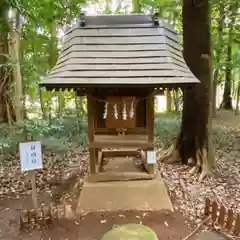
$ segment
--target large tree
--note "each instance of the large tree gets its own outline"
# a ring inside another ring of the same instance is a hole
[[[209,17],[210,7],[208,0],[183,0],[182,14],[183,32],[183,53],[185,61],[191,70],[201,82],[200,84],[193,85],[184,90],[184,94],[183,99],[184,103],[182,117],[181,131],[177,140],[165,154],[161,158],[162,161],[167,159],[171,162],[176,161],[180,161],[185,164],[192,162],[195,166],[191,172],[195,172],[197,170],[201,171],[200,179],[202,179],[210,170],[213,164],[212,148],[209,148],[211,133],[211,116],[208,115],[211,113],[210,100],[212,80],[211,59],[211,44],[210,21]]]
[[[9,90],[12,78],[12,69],[8,66],[9,62],[9,47],[8,49],[9,44],[8,43],[9,29],[8,14],[9,6],[6,1],[1,1],[0,6],[0,123],[2,122],[6,122],[11,121],[12,118],[16,118],[14,116],[13,107],[10,99]]]

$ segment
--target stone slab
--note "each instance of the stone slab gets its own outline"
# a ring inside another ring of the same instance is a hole
[[[203,233],[201,235],[196,238],[196,240],[226,240],[226,238],[219,234],[215,232],[211,231]]]
[[[158,172],[156,178],[151,180],[122,181],[110,182],[99,182],[93,183],[86,181],[84,182],[82,191],[79,199],[77,208],[76,210],[77,214],[81,214],[86,213],[104,211],[122,211],[131,210],[154,211],[159,211],[164,210],[169,211],[173,211],[172,205],[168,195],[166,187],[159,173]]]

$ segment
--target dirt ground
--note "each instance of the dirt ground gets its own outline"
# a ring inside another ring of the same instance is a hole
[[[236,117],[232,111],[224,110],[219,110],[221,111],[217,111],[217,115],[215,119],[213,119],[213,125],[225,128],[231,128],[233,130],[240,131],[240,115],[239,113]]]
[[[27,232],[20,234],[16,229],[18,225],[16,223],[11,226],[15,227],[15,231],[10,232],[1,239],[10,240],[16,239],[29,240],[41,239],[46,240],[100,240],[105,233],[110,230],[117,225],[129,223],[141,223],[152,228],[156,233],[161,240],[179,240],[188,235],[189,229],[187,224],[187,220],[182,217],[179,213],[147,212],[131,211],[126,212],[104,213],[98,213],[86,215],[75,221],[59,221],[54,222],[52,227],[47,230],[45,229],[32,231],[28,234]]]
[[[118,225],[130,223],[141,223],[153,229],[161,240],[179,240],[189,234],[192,224],[177,211],[173,213],[167,212],[147,212],[133,211],[121,212],[99,213],[90,214],[77,218],[77,220],[53,220],[53,223],[51,227],[40,228],[28,231],[20,231],[19,226],[20,226],[19,222],[20,210],[31,208],[32,203],[31,196],[23,196],[18,199],[5,198],[0,200],[0,239],[9,240],[50,240],[100,240],[104,234],[115,226]],[[64,197],[65,193],[63,192],[71,193],[76,179],[72,179],[72,184],[68,183],[68,187],[64,184],[64,192],[61,185],[54,190]],[[50,192],[46,192],[40,195],[39,203],[47,204],[54,201],[55,196],[51,196]],[[71,199],[72,200],[71,204],[74,208],[77,198],[72,196]]]
[[[31,201],[31,196],[7,196],[2,197],[0,196],[0,239],[9,240],[15,240],[19,239],[30,240],[78,240],[76,239],[85,240],[100,240],[104,233],[111,229],[114,225],[118,225],[126,223],[141,223],[152,228],[161,240],[180,240],[188,234],[193,226],[188,222],[190,221],[177,211],[173,213],[149,212],[145,213],[139,212],[126,212],[95,214],[89,214],[75,221],[65,220],[54,222],[52,227],[48,229],[40,229],[29,232],[21,233],[19,230],[19,214],[21,209],[29,209],[32,204]],[[41,194],[40,199],[40,203],[48,204],[54,200],[56,202],[63,196],[71,195],[72,199],[72,203],[74,206],[74,198],[72,195],[76,194],[75,197],[77,199],[76,189],[74,189],[75,184],[83,178],[83,173],[76,173],[76,175],[69,181],[58,186],[44,187],[44,193]],[[213,122],[213,124],[221,127],[232,128],[234,132],[240,129],[240,116],[235,117],[231,112],[226,111],[221,111]],[[76,155],[76,162],[80,160]]]

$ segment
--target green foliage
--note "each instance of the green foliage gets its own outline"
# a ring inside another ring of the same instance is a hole
[[[156,135],[163,143],[165,147],[167,147],[172,143],[173,139],[177,138],[179,134],[180,128],[181,123],[179,117],[172,114],[165,114],[167,115],[162,115],[158,117],[158,118],[155,122],[155,131]],[[230,133],[224,129],[220,127],[214,127],[213,130],[213,138],[217,149],[225,149],[229,147],[232,143],[233,139]]]
[[[168,146],[173,139],[177,137],[179,133],[181,121],[175,116],[174,118],[171,113],[166,115],[162,115],[157,118],[155,122],[155,135],[160,138],[161,142],[163,142],[165,146]]]
[[[39,80],[47,74],[54,64],[58,56],[60,48],[59,34],[71,20],[77,18],[81,10],[81,3],[85,2],[84,0],[56,1],[44,0],[40,1],[36,0],[5,0],[4,3],[9,5],[9,7],[18,9],[21,15],[21,64],[24,83],[24,92],[26,96],[25,109],[29,118],[38,117],[38,119],[27,120],[18,123],[10,128],[6,125],[0,125],[0,151],[4,153],[9,151],[16,152],[19,142],[24,141],[30,138],[34,140],[41,140],[45,148],[60,153],[67,151],[70,147],[72,141],[82,145],[87,145],[87,123],[83,120],[77,120],[74,105],[75,94],[73,91],[53,92],[42,91],[42,101],[40,106],[40,97],[38,85]],[[224,78],[226,66],[226,52],[229,36],[229,26],[233,18],[233,13],[239,12],[239,7],[238,0],[212,0],[212,12],[211,16],[213,48],[213,69],[219,71],[218,78],[218,83],[222,82]],[[182,0],[139,0],[142,9],[154,12],[158,12],[160,17],[166,19],[181,35],[182,29],[181,14]],[[175,117],[168,115],[162,115],[155,121],[156,135],[167,145],[178,135],[180,124],[180,116]],[[240,15],[237,14],[233,28],[232,57],[232,63],[233,82],[238,82],[240,78],[239,29]],[[216,143],[220,147],[229,141],[229,137],[225,132],[220,129],[214,129],[214,135]],[[223,17],[220,11],[222,4],[225,18],[223,25],[222,38],[218,37],[218,30],[220,19]],[[113,12],[110,8],[112,1],[108,0],[104,2],[99,0],[98,2],[107,3],[106,12]],[[82,102],[80,107],[75,104],[78,112],[83,112],[86,99]],[[116,12],[124,12],[121,4],[118,5]],[[53,104],[53,97],[58,104]],[[221,49],[219,58],[215,57],[219,54],[219,49]],[[45,120],[41,119],[41,115],[45,116]],[[6,65],[11,66],[10,61]],[[57,115],[60,119],[54,119]],[[238,84],[233,84],[234,88]],[[65,117],[70,115],[75,117],[68,117]]]
[[[0,130],[0,154],[15,153],[18,149],[18,143],[28,140],[37,140],[41,141],[44,149],[61,155],[69,151],[73,143],[86,147],[88,141],[87,128],[87,123],[86,119],[81,119],[73,117],[61,119],[53,119],[50,125],[48,121],[36,119],[20,122],[9,129],[8,125],[2,124]],[[161,115],[155,120],[155,134],[161,141],[165,147],[170,145],[173,140],[178,136],[180,128],[180,118],[172,113],[171,114]],[[215,127],[213,131],[214,138],[217,148],[226,148],[232,143],[232,136],[225,130],[219,127]]]
[[[11,153],[15,153],[18,147],[18,143],[30,140],[38,140],[42,142],[44,149],[60,154],[64,153],[70,149],[72,141],[86,147],[87,141],[87,122],[83,120],[78,120],[74,119],[59,119],[53,120],[50,125],[48,121],[36,119],[32,120],[28,120],[20,122],[10,128],[6,125],[1,125],[0,132],[0,152],[3,154]]]
[[[38,83],[41,78],[46,75],[56,62],[60,48],[59,39],[59,34],[63,29],[65,25],[70,23],[72,19],[77,18],[81,10],[81,4],[85,2],[85,0],[76,0],[64,1],[60,0],[56,1],[42,0],[43,1],[31,0],[12,0],[7,2],[10,8],[15,8],[21,13],[21,61],[24,84],[24,92],[35,100],[39,100],[39,94]]]

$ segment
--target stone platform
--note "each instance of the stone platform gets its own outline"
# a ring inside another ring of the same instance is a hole
[[[90,183],[92,182],[85,181],[83,187],[79,200],[76,212],[78,214],[93,212],[106,211],[120,211],[131,210],[154,211],[159,211],[164,210],[169,211],[173,211],[172,205],[168,195],[166,187],[159,173],[158,172],[156,178],[149,180],[122,181],[100,182]]]

